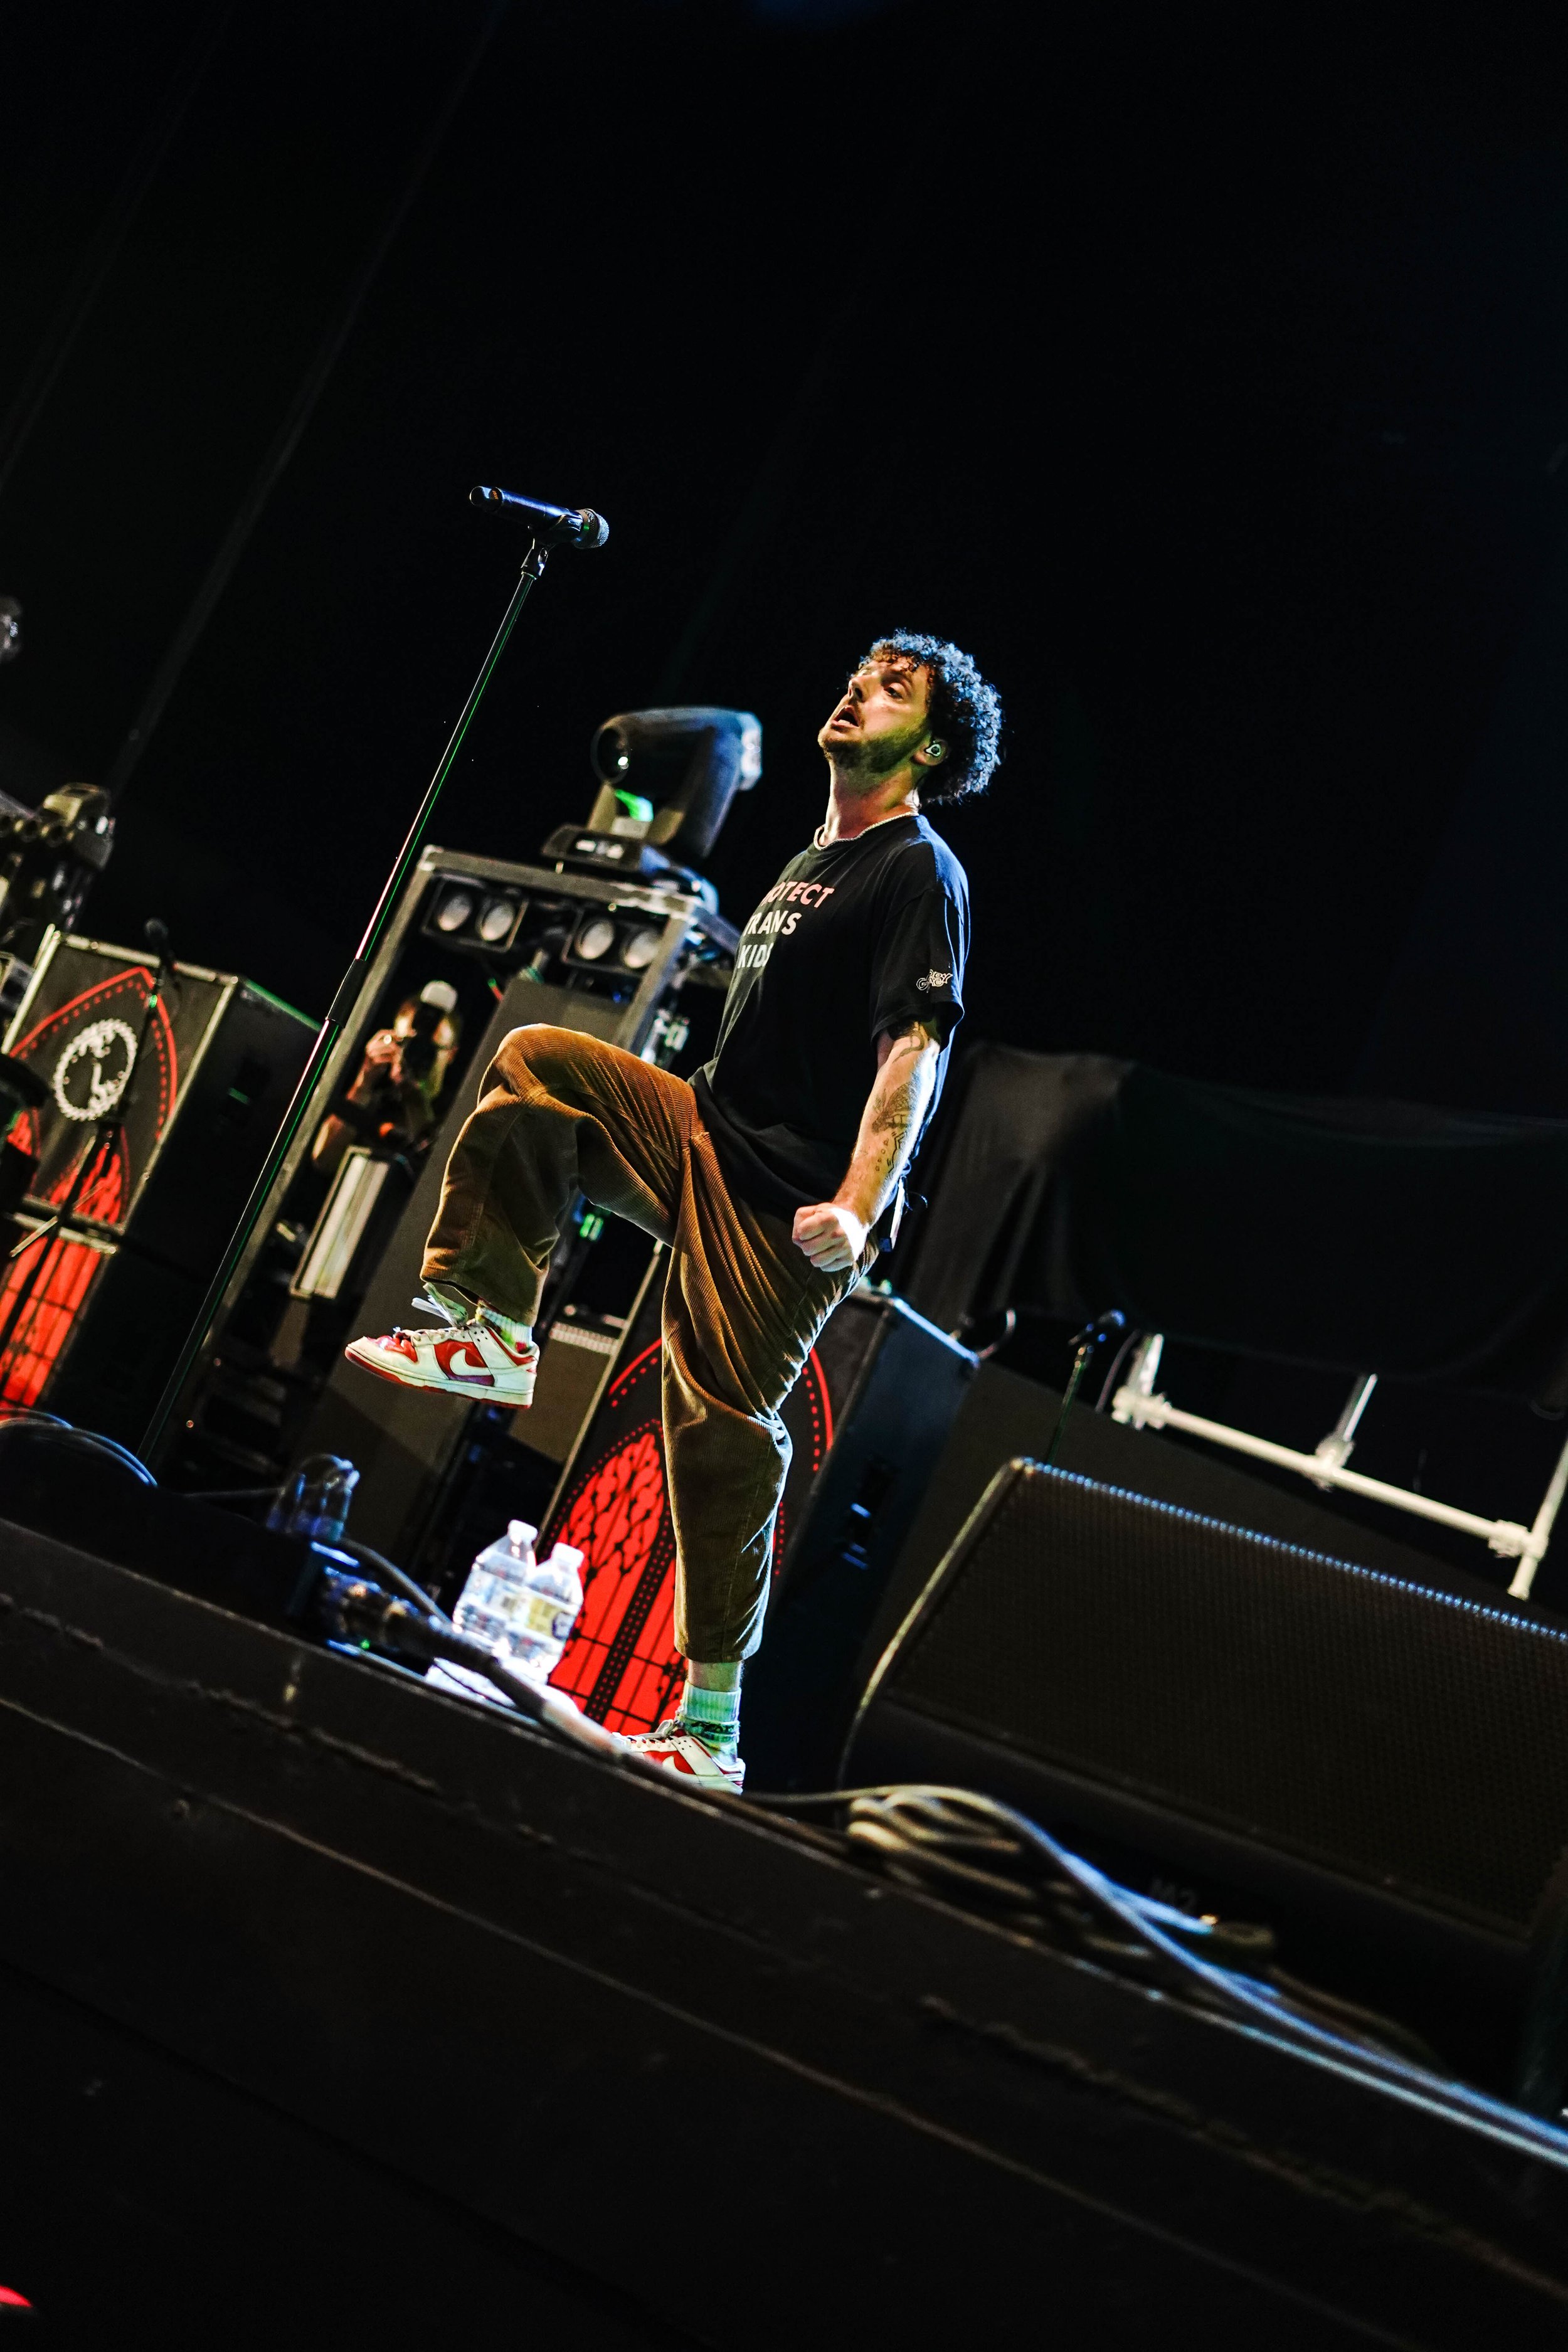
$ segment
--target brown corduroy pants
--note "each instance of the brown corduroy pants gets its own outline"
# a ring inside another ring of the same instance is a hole
[[[685,1082],[592,1037],[543,1024],[514,1030],[502,1042],[448,1162],[439,1211],[426,1244],[423,1276],[454,1284],[507,1315],[532,1323],[563,1216],[577,1192],[671,1246],[663,1302],[663,1431],[677,1556],[676,1644],[682,1654],[706,1664],[744,1659],[759,1646],[766,1604],[774,1521],[792,1452],[779,1412],[824,1322],[877,1254],[873,1243],[857,1268],[821,1274],[792,1242],[787,1221],[757,1211],[730,1192],[691,1089]]]

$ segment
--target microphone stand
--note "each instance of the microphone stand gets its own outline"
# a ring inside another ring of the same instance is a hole
[[[1126,1317],[1120,1309],[1110,1309],[1074,1336],[1075,1358],[1044,1460],[1044,1467],[1051,1467],[1089,1362],[1098,1347],[1126,1330]]]
[[[141,1441],[142,1454],[153,1454],[183,1395],[193,1369],[205,1345],[229,1285],[303,1119],[318,1081],[353,1010],[391,912],[419,852],[437,803],[497,665],[531,593],[543,574],[552,532],[546,531],[531,542],[514,591],[372,914],[356,953],[321,1024],[276,1138]]]

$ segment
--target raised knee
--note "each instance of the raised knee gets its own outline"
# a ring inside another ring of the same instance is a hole
[[[495,1056],[499,1063],[519,1062],[536,1074],[559,1064],[563,1057],[581,1043],[574,1032],[543,1023],[522,1025],[510,1032],[501,1041]]]
[[[526,1025],[510,1032],[501,1042],[491,1068],[502,1086],[521,1097],[545,1095],[567,1104],[593,1092],[595,1059],[602,1050],[595,1041],[574,1030],[542,1023]]]

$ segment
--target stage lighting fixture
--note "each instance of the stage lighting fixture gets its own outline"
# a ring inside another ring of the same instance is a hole
[[[574,942],[574,954],[583,961],[596,962],[605,958],[616,945],[616,932],[615,924],[605,916],[591,918],[579,930]]]
[[[634,971],[643,971],[651,963],[662,942],[662,930],[656,927],[643,927],[632,932],[623,948],[621,961],[626,969]]]
[[[475,898],[468,889],[459,887],[447,891],[436,911],[434,920],[435,929],[445,934],[456,933],[467,925],[475,911]]]
[[[521,902],[506,897],[495,897],[486,902],[479,916],[477,929],[479,938],[488,945],[500,946],[509,943],[517,927],[521,912]]]

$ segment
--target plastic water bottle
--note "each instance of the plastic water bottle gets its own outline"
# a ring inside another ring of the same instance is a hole
[[[458,1631],[485,1644],[518,1670],[542,1685],[560,1661],[583,1604],[580,1570],[584,1556],[580,1550],[558,1542],[547,1560],[538,1561],[533,1549],[537,1531],[522,1520],[512,1520],[506,1534],[477,1557],[452,1615]]]
[[[520,1669],[542,1683],[546,1682],[560,1662],[582,1609],[584,1594],[580,1573],[584,1555],[581,1550],[557,1541],[547,1559],[536,1563],[529,1579],[530,1598],[521,1625],[515,1625],[510,1637],[511,1654]]]
[[[508,1631],[508,1610],[535,1564],[534,1545],[537,1530],[521,1519],[510,1521],[506,1537],[488,1546],[475,1559],[453,1611],[453,1622],[459,1632],[500,1653],[503,1650]]]

